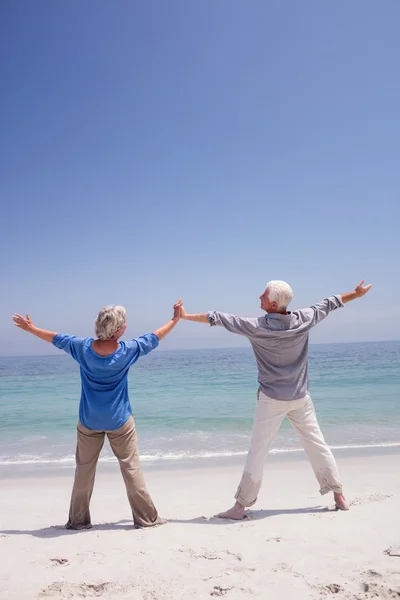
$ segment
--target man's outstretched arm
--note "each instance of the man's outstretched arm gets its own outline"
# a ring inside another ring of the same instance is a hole
[[[56,332],[49,331],[36,327],[33,323],[28,314],[27,314],[25,318],[22,315],[16,314],[12,317],[15,326],[34,335],[47,342],[52,343],[54,338],[57,334]]]
[[[259,319],[255,318],[240,317],[235,315],[224,313],[217,311],[210,311],[206,313],[192,314],[187,314],[183,306],[181,308],[181,319],[204,323],[213,326],[221,326],[232,333],[235,333],[249,338],[253,337],[259,325],[258,326]]]
[[[196,322],[204,323],[209,325],[210,323],[208,318],[207,313],[193,314],[188,314],[183,306],[181,306],[181,318],[184,320],[188,320]]]
[[[363,287],[364,281],[361,281],[359,285],[351,292],[340,295],[331,296],[317,303],[310,306],[310,308],[297,311],[299,316],[303,318],[307,322],[311,322],[311,326],[315,326],[323,320],[333,311],[347,303],[363,296],[371,289],[372,285],[373,284]]]
[[[372,284],[370,284],[366,286],[364,286],[364,281],[363,279],[357,287],[356,287],[354,291],[344,294],[341,295],[341,297],[343,304],[345,304],[349,302],[358,298],[362,297],[368,293],[372,286]]]

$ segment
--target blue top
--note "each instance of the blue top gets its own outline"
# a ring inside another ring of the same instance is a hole
[[[92,348],[93,338],[78,338],[74,336],[57,333],[52,342],[56,347],[67,352],[79,363],[82,387],[79,411],[80,422],[89,429],[100,431],[109,431],[118,429],[126,422],[132,413],[128,392],[128,372],[130,367],[142,356],[146,355],[158,346],[159,341],[156,335],[151,333],[126,342],[120,342],[119,347],[113,354],[102,356],[96,353]]]

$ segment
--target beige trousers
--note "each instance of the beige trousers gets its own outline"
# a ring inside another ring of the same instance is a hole
[[[137,436],[132,415],[123,426],[116,430],[107,432],[89,430],[79,422],[77,430],[76,469],[70,505],[69,519],[66,527],[70,529],[83,529],[92,527],[89,507],[94,484],[97,462],[107,434],[112,450],[119,462],[133,516],[134,524],[138,527],[146,527],[155,525],[158,521],[158,515],[155,507],[147,490],[140,464],[137,446]]]
[[[292,401],[281,401],[270,398],[259,391],[254,421],[250,447],[241,481],[235,496],[238,503],[245,507],[252,506],[256,501],[262,482],[264,466],[269,449],[285,417],[287,417],[297,432],[310,461],[315,474],[320,486],[320,493],[325,494],[331,491],[342,493],[342,487],[340,482],[336,463],[332,453],[326,443],[319,426],[311,398],[308,394],[303,398]]]

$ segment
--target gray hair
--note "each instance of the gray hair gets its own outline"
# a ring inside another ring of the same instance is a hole
[[[284,281],[276,280],[272,280],[267,283],[266,288],[267,295],[270,302],[277,302],[279,310],[283,310],[287,308],[293,297],[293,293],[292,289],[289,284]]]
[[[95,331],[97,338],[104,341],[111,339],[119,329],[123,327],[126,321],[126,309],[122,306],[107,306],[102,308],[98,314],[95,321]]]

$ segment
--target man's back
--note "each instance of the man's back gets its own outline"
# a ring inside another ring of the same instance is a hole
[[[270,313],[258,318],[244,318],[215,311],[207,313],[210,324],[223,326],[229,331],[243,335],[248,338],[252,346],[257,361],[258,371],[258,381],[262,392],[269,397],[279,400],[293,400],[304,397],[308,390],[308,342],[310,329],[325,318],[331,311],[343,306],[341,296],[332,296],[309,308],[287,313]]]

